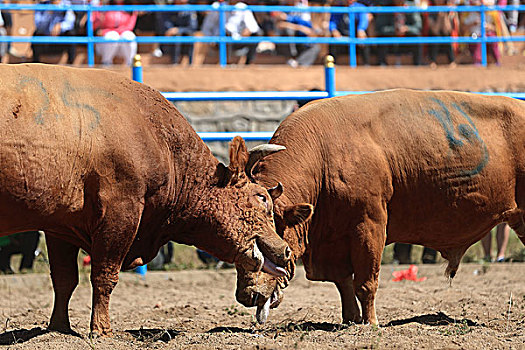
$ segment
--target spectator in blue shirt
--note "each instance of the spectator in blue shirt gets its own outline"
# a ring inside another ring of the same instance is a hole
[[[71,36],[75,35],[74,31],[75,23],[75,13],[71,10],[61,11],[41,10],[37,10],[34,15],[35,29],[33,36]],[[69,44],[63,45],[51,43],[41,44],[32,43],[33,57],[33,62],[40,62],[40,56],[43,54],[60,54],[67,50],[68,54],[68,64],[73,63],[75,52],[75,44]],[[39,4],[48,4],[69,6],[71,4],[69,0],[41,0]]]
[[[170,36],[192,36],[198,29],[197,13],[194,11],[181,11],[177,12],[161,12],[158,16],[158,30],[161,35]],[[185,44],[177,43],[175,44],[169,44],[161,45],[161,51],[170,55],[171,61],[172,64],[176,64],[182,56],[188,56],[190,65],[192,63],[193,49],[193,44]],[[177,0],[173,3],[176,5],[184,5],[188,4],[189,0]]]
[[[350,17],[348,13],[332,13],[330,17],[329,26],[329,30],[332,37],[337,38],[350,36]],[[362,12],[355,14],[355,36],[358,38],[363,39],[367,37],[367,30],[369,22],[369,13]],[[370,45],[359,45],[356,47],[364,65],[369,65]],[[348,45],[337,45],[331,44],[329,47],[329,51],[332,56],[337,57],[337,54],[348,53],[349,49]],[[362,7],[366,6],[353,0],[340,0],[334,4],[337,6]]]
[[[300,17],[301,16],[288,15],[282,12],[276,12],[272,14],[276,19],[276,28],[282,33],[281,35],[304,37],[315,37],[317,34],[312,27],[311,22]],[[320,45],[311,43],[289,44],[289,55],[292,57],[288,60],[288,64],[293,67],[302,66],[311,66],[316,60],[320,51]]]

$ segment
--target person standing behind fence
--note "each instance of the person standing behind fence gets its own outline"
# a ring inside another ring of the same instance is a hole
[[[14,273],[11,267],[11,263],[10,263],[12,255],[17,254],[22,254],[22,258],[19,267],[19,272],[22,272],[33,269],[33,264],[37,251],[40,235],[40,231],[30,231],[26,232],[18,233],[12,235],[1,237],[0,242],[0,272],[7,274],[12,274]]]
[[[192,36],[198,29],[197,13],[194,11],[181,11],[177,12],[161,12],[158,16],[158,30],[161,35],[170,36]],[[193,44],[190,43],[186,44],[177,43],[175,44],[163,44],[160,48],[163,53],[167,53],[170,57],[172,64],[178,64],[180,57],[188,56],[190,65],[192,63],[193,51]],[[187,0],[176,0],[173,5],[185,5],[190,2]]]
[[[468,35],[475,39],[481,37],[481,17],[480,12],[472,12],[467,14],[463,21]],[[482,43],[470,43],[469,46],[474,65],[481,65],[482,61]],[[485,33],[487,37],[496,37],[496,26],[494,21],[494,17],[486,13],[485,20]],[[497,65],[499,65],[501,60],[501,54],[497,42],[486,43],[488,49],[486,53],[491,53]],[[470,6],[480,6],[482,2],[479,0],[470,0]]]
[[[459,20],[456,12],[432,12],[428,14],[428,36],[434,36],[451,37],[455,32],[456,34],[459,24]],[[442,44],[429,44],[429,52],[431,64],[431,67],[436,67],[437,63],[437,57],[439,52],[442,51],[446,54],[451,67],[456,67],[453,43],[444,43]],[[438,6],[454,6],[454,0],[443,0],[433,0],[431,5]]]
[[[288,15],[283,12],[275,12],[271,14],[276,18],[276,28],[280,31],[281,35],[295,36],[302,37],[315,37],[318,35],[313,28],[311,22],[305,20],[299,16]],[[307,43],[289,44],[289,54],[291,57],[287,62],[291,67],[304,66],[309,66],[313,64],[317,58],[321,49],[320,44]]]
[[[7,36],[7,31],[4,20],[2,14],[1,10],[0,13],[0,36]],[[7,50],[8,44],[7,42],[0,42],[0,63],[1,63],[4,56],[5,55],[7,54]]]
[[[228,4],[225,0],[225,4],[233,5],[238,9],[230,12],[226,12],[225,17],[225,30],[226,34],[234,39],[238,39],[245,37],[258,35],[260,28],[251,9],[246,11],[247,5],[237,0],[230,0]],[[204,36],[220,36],[219,23],[219,11],[211,11],[206,16],[203,22],[201,30]],[[246,56],[245,64],[251,64],[255,57],[257,44],[243,43],[238,43],[228,46],[235,56]],[[215,2],[211,5],[218,8],[219,2]]]
[[[350,36],[349,28],[350,21],[350,17],[348,13],[332,13],[330,17],[329,26],[329,30],[332,37],[337,38]],[[360,39],[365,39],[367,36],[367,30],[369,22],[369,13],[362,12],[360,13],[355,13],[355,36]],[[370,45],[358,45],[357,49],[364,65],[369,65]],[[336,58],[338,54],[349,52],[348,45],[340,45],[330,44],[329,49],[329,53]],[[362,4],[355,1],[357,0],[340,0],[333,5],[339,6],[358,7],[366,7]]]
[[[102,36],[108,40],[115,40],[124,39],[128,42],[116,42],[96,44],[96,53],[101,56],[102,65],[112,65],[114,57],[121,57],[127,65],[131,65],[133,58],[137,52],[137,48],[136,37],[133,31],[137,20],[137,14],[124,11],[109,11],[105,12],[94,12],[94,22],[93,27],[97,36]],[[128,5],[131,3],[126,0],[110,0],[108,5]]]
[[[416,12],[399,12],[397,13],[378,13],[375,20],[376,34],[379,37],[415,37],[420,36],[422,28],[422,21],[420,13]],[[411,53],[414,65],[420,65],[422,56],[422,44],[404,45],[395,44],[393,45],[378,45],[378,61],[379,65],[387,65],[386,58],[387,52],[395,53],[397,60],[396,64],[400,64],[400,54],[406,52]],[[414,6],[414,2],[402,0],[386,0],[386,6],[394,6],[405,7]]]
[[[502,223],[496,226],[497,253],[495,261],[498,262],[505,262],[505,254],[510,232],[510,227],[506,223]],[[484,260],[488,262],[492,262],[491,246],[492,244],[492,233],[490,230],[485,237],[481,241],[485,255]]]
[[[35,30],[32,36],[74,36],[75,15],[72,10],[60,11],[44,10],[37,10],[34,15]],[[31,46],[33,53],[33,62],[40,62],[41,55],[46,54],[60,54],[67,50],[68,56],[67,63],[72,64],[75,56],[75,44],[62,45],[54,43],[43,43],[45,44],[32,43]],[[67,6],[71,5],[70,0],[40,0],[40,4],[58,5]]]
[[[0,12],[0,21],[3,22],[0,26],[0,32],[5,34],[0,34],[1,35],[11,35],[12,23],[12,16],[10,12],[5,10]],[[0,62],[8,63],[7,55],[10,51],[11,43],[9,42],[0,43],[0,53],[4,52],[0,56]],[[5,3],[5,0],[0,0],[0,3]]]

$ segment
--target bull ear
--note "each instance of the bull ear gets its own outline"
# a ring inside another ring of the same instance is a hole
[[[273,201],[274,201],[283,194],[283,187],[281,183],[279,182],[276,186],[267,190],[269,193]]]
[[[215,175],[217,182],[217,186],[219,187],[223,187],[227,186],[231,179],[232,175],[230,170],[224,164],[220,163],[217,166],[216,170]]]
[[[230,163],[228,167],[232,174],[232,181],[236,181],[244,175],[245,175],[245,169],[248,162],[249,155],[244,141],[241,136],[236,136],[230,144],[229,154],[230,156]]]
[[[297,204],[289,206],[284,209],[284,213],[283,217],[285,222],[287,226],[291,227],[305,222],[309,220],[313,216],[314,207],[310,204],[304,203],[300,203],[302,204]]]
[[[249,159],[246,166],[245,171],[248,176],[252,178],[252,172],[253,168],[258,161],[263,158],[273,153],[281,151],[286,149],[286,147],[282,145],[272,144],[263,144],[252,148],[249,152]]]

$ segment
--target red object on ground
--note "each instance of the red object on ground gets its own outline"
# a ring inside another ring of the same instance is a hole
[[[91,257],[89,255],[85,257],[84,257],[83,261],[83,265],[84,267],[90,265],[91,261]]]
[[[417,282],[423,281],[427,279],[427,277],[417,278],[418,267],[415,265],[410,265],[408,269],[406,270],[395,271],[391,274],[395,277],[391,280],[395,281],[410,280]]]

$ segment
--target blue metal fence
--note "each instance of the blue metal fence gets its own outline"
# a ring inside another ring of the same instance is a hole
[[[150,5],[102,6],[80,5],[63,6],[49,5],[0,4],[0,10],[42,10],[63,11],[70,10],[87,13],[87,36],[66,37],[40,36],[36,37],[14,36],[0,37],[0,42],[24,42],[74,44],[83,44],[87,45],[89,67],[94,65],[94,44],[106,42],[123,42],[127,40],[119,40],[111,41],[95,36],[91,19],[94,12],[100,12],[121,10],[142,12],[215,11],[219,12],[220,36],[194,36],[188,37],[178,36],[144,36],[135,38],[137,43],[217,43],[219,47],[219,61],[221,66],[227,66],[227,44],[246,43],[257,43],[265,40],[276,44],[297,43],[339,44],[349,45],[350,63],[353,68],[357,65],[356,52],[356,45],[418,44],[461,43],[482,43],[482,65],[486,66],[487,58],[486,43],[496,42],[525,41],[525,36],[499,37],[488,37],[485,31],[486,11],[525,11],[525,5],[511,6],[433,6],[428,8],[387,6],[383,7],[319,7],[315,6],[307,7],[279,6],[249,6],[241,9],[235,6],[219,3],[219,5]],[[356,38],[354,27],[356,14],[363,12],[370,13],[450,12],[480,12],[481,22],[481,35],[477,37],[384,37]],[[350,37],[333,38],[329,37],[291,37],[287,36],[271,37],[262,36],[234,38],[226,35],[225,26],[225,13],[232,11],[241,11],[250,10],[254,12],[266,12],[279,11],[288,13],[293,12],[334,13],[348,13],[350,18]]]
[[[324,73],[325,77],[325,91],[286,91],[288,92],[274,91],[242,92],[162,92],[163,97],[171,101],[232,101],[255,100],[313,100],[338,96],[349,95],[356,95],[370,93],[374,91],[336,91],[335,78],[335,66],[333,57],[329,55],[325,59]],[[273,132],[198,132],[198,135],[205,141],[230,141],[236,136],[241,136],[247,141],[267,141],[271,139]],[[138,54],[134,60],[132,71],[132,77],[135,81],[142,82],[142,65]],[[512,93],[482,92],[483,95],[502,96],[525,100],[525,92]]]

